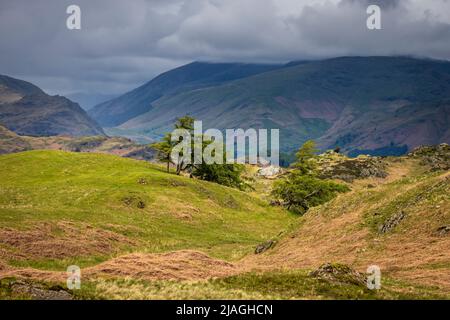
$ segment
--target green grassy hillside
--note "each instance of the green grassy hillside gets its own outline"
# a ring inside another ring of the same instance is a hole
[[[247,193],[206,182],[166,173],[163,168],[150,163],[102,154],[53,151],[30,151],[0,156],[0,299],[44,298],[177,299],[448,299],[449,277],[449,177],[446,148],[439,145],[440,152],[426,148],[409,156],[384,159],[388,176],[358,179],[348,183],[352,191],[340,195],[326,204],[312,208],[304,216],[295,216],[280,208],[267,205],[268,199],[262,199],[270,189],[273,180],[255,178],[255,191]],[[72,291],[65,289],[66,267],[73,264],[82,267],[82,288]],[[376,292],[367,289],[364,275],[369,265],[378,265],[382,271],[382,288]],[[276,240],[274,246],[261,254],[253,254],[256,245],[270,239]],[[318,267],[325,265],[332,267],[332,271]]]
[[[84,266],[95,263],[121,253],[134,251],[145,252],[157,252],[181,249],[198,249],[216,257],[234,260],[253,250],[254,246],[286,229],[296,218],[280,209],[270,207],[261,200],[239,191],[214,184],[165,173],[160,167],[148,163],[109,155],[50,151],[30,151],[21,153],[0,156],[0,228],[4,236],[0,236],[0,260],[7,264],[64,270],[68,262]]]

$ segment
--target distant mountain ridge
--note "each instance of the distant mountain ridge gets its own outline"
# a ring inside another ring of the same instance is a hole
[[[340,147],[344,151],[355,154],[364,153],[398,154],[422,144],[436,144],[449,141],[450,62],[404,57],[343,57],[317,61],[301,61],[259,68],[246,65],[244,70],[252,70],[221,82],[222,65],[195,63],[169,71],[131,92],[93,108],[90,114],[101,123],[114,126],[125,133],[144,135],[155,139],[170,129],[176,117],[188,114],[204,122],[204,128],[280,128],[281,150],[292,151],[308,139],[316,139],[322,148]],[[242,66],[229,66],[234,75]],[[116,116],[117,108],[122,111]]]
[[[162,97],[183,92],[216,85],[279,68],[281,65],[248,64],[238,63],[210,63],[195,62],[169,71],[160,75],[143,85],[123,95],[111,100],[98,105],[89,110],[89,114],[103,126],[108,127],[117,126],[152,109],[152,103]]]
[[[62,96],[52,96],[48,95],[38,87],[28,82],[2,75],[0,75],[0,124],[20,135],[41,136],[69,135],[76,136],[104,135],[103,129],[92,119],[88,115],[79,105]]]
[[[117,97],[117,95],[115,94],[103,94],[99,93],[79,92],[75,92],[77,93],[65,94],[65,96],[70,100],[79,104],[81,108],[82,108],[87,111],[88,110],[97,105],[102,103],[113,99]]]

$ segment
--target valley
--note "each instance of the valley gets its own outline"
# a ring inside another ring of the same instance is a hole
[[[2,314],[25,312],[58,319],[72,313],[103,317],[107,311],[127,318],[141,306],[143,315],[152,318],[257,318],[320,316],[325,313],[340,316],[390,315],[393,306],[401,315],[447,313],[450,296],[450,0],[245,0],[199,0],[79,1],[73,5],[64,1],[0,0],[0,301]],[[19,304],[12,300],[38,300]],[[41,300],[52,300],[50,308]],[[63,312],[53,309],[59,303]]]
[[[417,146],[427,144],[450,143],[449,120],[449,96],[450,62],[402,57],[342,57],[327,60],[294,62],[283,65],[262,67],[257,65],[252,67],[258,70],[243,75],[251,65],[225,65],[210,63],[193,63],[167,72],[138,88],[122,96],[99,105],[90,110],[90,115],[104,126],[128,136],[139,137],[143,140],[157,140],[169,129],[177,116],[188,115],[203,121],[205,128],[216,128],[222,130],[229,128],[280,129],[280,145],[283,152],[292,152],[308,139],[315,139],[323,151],[338,146],[345,152],[353,154],[396,155],[403,154]],[[199,75],[199,79],[188,79],[192,74]],[[180,88],[180,78],[185,81]]]
[[[50,96],[32,83],[0,75],[0,299],[450,299],[450,254],[449,148],[450,64],[442,61],[399,57],[343,57],[333,59],[276,64],[206,63],[195,62],[164,73],[138,88],[94,107],[87,113],[77,104],[62,96]],[[195,122],[193,117],[203,121],[203,128],[279,129],[283,168],[259,165],[213,165],[182,168],[167,156],[173,146],[160,138],[176,126],[187,129]],[[67,289],[67,270],[71,264],[81,268],[81,290]],[[381,269],[381,290],[371,290],[367,288],[368,269],[371,265]]]

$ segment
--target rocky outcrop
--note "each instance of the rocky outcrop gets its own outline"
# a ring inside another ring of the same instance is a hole
[[[312,277],[335,283],[346,284],[351,284],[355,285],[366,286],[367,280],[365,275],[354,270],[348,266],[343,264],[335,263],[326,263],[321,266],[317,269],[309,274]]]
[[[446,236],[450,234],[450,226],[442,226],[436,229],[438,230],[435,231],[435,235],[438,236]]]
[[[255,254],[260,254],[270,249],[274,246],[275,246],[276,242],[275,240],[269,240],[265,242],[258,245],[255,249]]]
[[[274,177],[282,173],[282,169],[280,167],[271,165],[266,167],[265,167],[258,170],[258,174],[259,176],[267,178]]]
[[[432,171],[445,170],[450,170],[450,146],[445,143],[435,146],[421,146],[415,149],[407,155],[410,157],[420,159],[422,164],[429,166]]]
[[[23,280],[3,280],[0,284],[0,289],[8,293],[14,297],[37,300],[72,300],[74,296],[61,286],[57,285],[52,286],[31,281],[32,280]]]
[[[351,182],[356,179],[363,179],[372,177],[385,178],[387,175],[385,162],[383,162],[381,158],[368,156],[360,156],[356,158],[349,158],[343,155],[336,154],[333,150],[319,157],[318,161],[319,167],[319,176],[324,179],[339,179],[347,182]]]
[[[406,216],[406,213],[403,211],[399,211],[393,215],[384,223],[379,227],[379,233],[381,234],[386,233],[390,231],[396,227]]]

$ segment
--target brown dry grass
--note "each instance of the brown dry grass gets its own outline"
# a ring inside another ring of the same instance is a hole
[[[119,257],[103,263],[97,266],[85,269],[84,274],[89,277],[105,276],[124,277],[131,277],[136,279],[157,280],[200,280],[227,276],[236,273],[237,269],[233,264],[220,260],[212,258],[201,252],[189,250],[182,250],[173,252],[158,254],[153,254],[135,253]]]
[[[402,162],[392,164],[389,177],[385,179],[369,179],[358,181],[352,186],[353,190],[350,194],[341,195],[329,204],[312,210],[305,215],[304,222],[298,230],[281,241],[275,249],[260,256],[249,256],[243,259],[242,266],[246,270],[257,269],[267,270],[279,268],[315,268],[326,262],[338,262],[347,264],[363,272],[371,265],[379,265],[382,271],[396,278],[408,280],[421,284],[431,284],[450,289],[450,235],[437,237],[434,232],[437,227],[449,221],[450,203],[448,198],[440,203],[439,208],[427,202],[421,202],[408,209],[408,217],[396,231],[386,235],[379,235],[363,225],[365,213],[374,208],[382,207],[397,196],[417,186],[419,182],[389,191],[384,198],[376,202],[365,201],[363,190],[369,183],[376,187],[370,192],[383,192],[389,184],[403,177],[416,167],[414,162]],[[450,171],[440,175],[435,181],[447,183],[448,190]],[[351,197],[356,198],[354,203],[344,202]]]
[[[0,229],[0,245],[4,247],[0,249],[0,259],[4,260],[17,259],[15,260],[48,258],[51,259],[59,259],[100,254],[109,254],[114,252],[117,247],[126,244],[130,245],[136,243],[124,236],[114,232],[101,229],[95,228],[87,224],[78,224],[63,221],[55,224],[49,223],[40,223],[35,225],[32,229],[20,230],[9,228],[4,228]]]
[[[446,290],[450,288],[450,235],[437,236],[435,232],[436,227],[449,223],[450,201],[444,199],[437,205],[433,202],[422,201],[408,209],[408,216],[394,232],[388,234],[380,235],[370,230],[363,222],[365,213],[375,208],[382,207],[406,191],[418,187],[420,181],[403,185],[399,188],[394,188],[390,185],[417,169],[415,161],[392,162],[389,176],[385,179],[369,179],[353,182],[351,192],[340,196],[328,204],[311,210],[304,216],[302,224],[297,230],[280,241],[275,248],[261,255],[251,255],[234,264],[212,258],[198,251],[185,250],[159,254],[135,253],[120,256],[95,266],[82,269],[83,278],[127,278],[151,280],[201,280],[232,275],[252,270],[297,269],[311,269],[316,268],[326,262],[338,262],[348,264],[363,273],[369,265],[379,265],[384,273],[396,279],[404,279],[413,283],[438,286]],[[22,231],[7,229],[0,230],[0,261],[3,255],[16,255],[16,258],[45,257],[54,258],[111,252],[117,243],[130,240],[111,231],[99,230],[87,225],[78,226],[64,221],[57,224],[59,236],[55,235],[54,225],[42,224],[31,230]],[[53,281],[65,281],[66,273],[43,271],[27,268],[11,268],[0,262],[0,278],[7,276],[14,276]],[[450,171],[434,178],[437,182],[449,183]],[[196,208],[186,206],[176,211],[187,212],[190,216],[198,213]],[[382,192],[384,197],[376,201],[368,201],[371,195]]]
[[[190,250],[183,250],[166,253],[158,254],[133,253],[121,256],[110,260],[95,266],[86,268],[82,270],[82,279],[117,278],[128,278],[150,280],[203,280],[228,276],[239,273],[239,268],[233,264],[220,260],[212,258],[201,252]],[[67,276],[65,272],[49,271],[38,270],[31,268],[8,268],[2,269],[0,264],[0,278],[11,277],[11,276],[30,279],[38,280],[62,282],[66,280]]]

